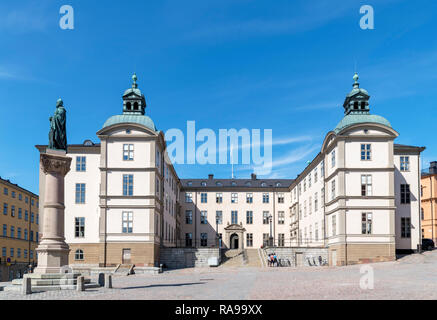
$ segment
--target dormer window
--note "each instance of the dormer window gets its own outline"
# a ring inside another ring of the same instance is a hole
[[[127,102],[126,107],[126,109],[130,111],[131,109],[131,102]]]
[[[134,110],[137,111],[138,109],[138,104],[136,101],[134,104]]]
[[[354,104],[354,110],[358,110],[358,101],[355,101]]]

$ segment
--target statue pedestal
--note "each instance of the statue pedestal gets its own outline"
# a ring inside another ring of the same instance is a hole
[[[64,268],[61,267],[68,265],[68,261],[69,247],[65,241],[64,232],[64,181],[65,175],[69,172],[72,159],[66,156],[66,152],[62,151],[47,149],[46,153],[40,155],[40,162],[41,168],[45,174],[44,204],[43,213],[43,219],[42,238],[40,244],[36,250],[38,255],[38,264],[33,273],[42,274],[53,273],[60,274]]]

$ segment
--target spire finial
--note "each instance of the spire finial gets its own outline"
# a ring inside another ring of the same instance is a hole
[[[354,88],[358,88],[359,86],[359,85],[358,81],[359,77],[357,72],[356,71],[353,77],[354,82],[353,86]]]
[[[136,73],[134,73],[132,77],[133,84],[132,85],[133,88],[137,88],[138,86],[136,82],[138,78],[137,77]]]

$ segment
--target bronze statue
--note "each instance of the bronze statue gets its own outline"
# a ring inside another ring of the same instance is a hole
[[[63,105],[63,102],[60,98],[57,102],[55,111],[54,116],[49,118],[50,122],[49,143],[48,149],[50,149],[67,151],[67,146],[66,123],[66,110]]]

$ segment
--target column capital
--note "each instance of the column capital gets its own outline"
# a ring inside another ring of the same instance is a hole
[[[64,176],[70,171],[70,167],[72,158],[59,154],[54,154],[44,153],[40,155],[40,160],[41,168],[45,174],[53,173],[60,174]]]

